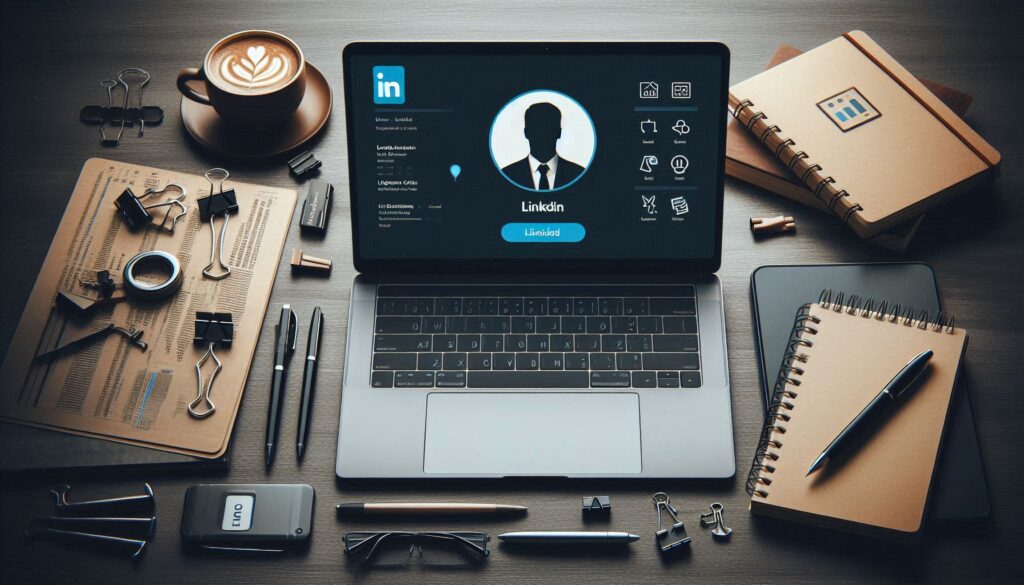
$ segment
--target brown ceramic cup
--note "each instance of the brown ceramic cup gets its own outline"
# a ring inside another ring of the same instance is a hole
[[[280,124],[290,117],[302,101],[306,87],[306,68],[303,53],[296,43],[282,34],[263,30],[249,30],[232,34],[216,42],[205,55],[202,68],[185,68],[180,71],[177,78],[177,87],[185,98],[213,107],[224,121],[232,125],[256,128]],[[190,82],[203,82],[206,92],[201,94]]]

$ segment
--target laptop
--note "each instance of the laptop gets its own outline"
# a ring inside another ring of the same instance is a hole
[[[359,272],[351,291],[336,467],[340,478],[725,478],[736,473],[722,290],[715,274],[721,259],[728,50],[719,43],[610,43],[360,42],[347,45],[343,52],[354,265]]]

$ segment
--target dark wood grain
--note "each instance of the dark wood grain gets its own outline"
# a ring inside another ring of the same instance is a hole
[[[1020,397],[1024,319],[1021,309],[1024,261],[1024,176],[1019,163],[1024,151],[1019,116],[1023,56],[1019,39],[1020,3],[955,1],[677,2],[416,2],[368,0],[345,2],[5,2],[0,67],[3,77],[0,239],[0,348],[6,348],[83,162],[93,155],[194,173],[213,166],[228,165],[239,180],[293,186],[282,160],[240,165],[206,153],[190,143],[181,126],[173,78],[180,67],[197,65],[211,43],[227,33],[248,28],[270,28],[292,36],[340,93],[340,47],[359,39],[720,39],[732,47],[732,81],[757,74],[781,41],[807,50],[850,29],[864,29],[914,73],[956,87],[976,96],[968,121],[1004,154],[1003,175],[993,186],[967,195],[929,215],[907,257],[934,265],[945,305],[972,334],[967,371],[991,490],[992,521],[982,526],[934,531],[921,547],[905,549],[754,519],[747,512],[742,480],[718,482],[503,484],[447,483],[338,485],[333,474],[348,291],[354,272],[351,265],[343,107],[338,103],[328,129],[314,146],[339,194],[329,234],[323,241],[303,240],[294,226],[287,245],[336,261],[330,280],[292,276],[282,261],[271,307],[290,301],[306,317],[315,303],[324,307],[327,325],[310,454],[299,466],[291,449],[283,449],[271,473],[264,472],[261,448],[269,384],[270,326],[262,336],[236,430],[230,471],[210,474],[141,474],[5,477],[0,485],[0,582],[192,583],[334,583],[708,582],[1019,582],[1024,576],[1020,558],[1024,524],[1021,502],[1024,402]],[[332,509],[335,502],[394,498],[498,501],[530,505],[529,517],[505,523],[462,521],[386,524],[390,526],[482,529],[494,535],[506,529],[581,528],[580,495],[611,494],[614,508],[610,526],[645,536],[624,555],[523,555],[498,546],[485,568],[467,571],[402,570],[362,574],[349,569],[341,552],[342,531],[386,525],[337,523]],[[725,289],[738,470],[744,473],[761,425],[762,409],[753,341],[748,283],[751,271],[764,263],[882,261],[899,257],[865,244],[833,220],[752,187],[730,180],[726,188],[724,260],[719,274]],[[276,559],[211,558],[183,553],[178,535],[182,496],[188,484],[207,482],[310,482],[318,492],[313,546],[305,555]],[[57,480],[74,482],[77,497],[135,492],[144,479],[155,485],[160,529],[146,557],[138,564],[50,544],[26,545],[20,534],[31,518],[49,512],[48,486]],[[143,66],[153,74],[146,101],[166,109],[166,122],[109,150],[100,147],[96,130],[77,122],[79,108],[104,98],[98,82],[126,66]],[[653,545],[654,513],[649,494],[658,489],[670,491],[695,539],[691,556],[671,564],[662,564]],[[748,233],[748,217],[793,214],[800,226],[795,236],[755,241]],[[723,502],[734,536],[729,544],[717,544],[697,526],[697,512],[712,501]],[[284,416],[285,437],[295,428],[297,396],[290,394]]]

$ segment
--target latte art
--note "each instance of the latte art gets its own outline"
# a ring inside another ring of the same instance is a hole
[[[250,45],[242,55],[236,54],[228,56],[222,61],[219,72],[222,79],[231,84],[250,89],[268,88],[287,80],[292,75],[292,70],[290,60],[282,54],[272,52],[273,48],[269,51],[265,45]]]

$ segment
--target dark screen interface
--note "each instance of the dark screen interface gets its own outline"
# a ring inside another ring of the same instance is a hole
[[[372,259],[495,259],[560,258],[583,259],[706,259],[714,256],[718,164],[720,160],[719,125],[724,123],[720,57],[661,54],[515,55],[517,54],[353,55],[348,70],[351,106],[347,122],[352,125],[360,255]]]

